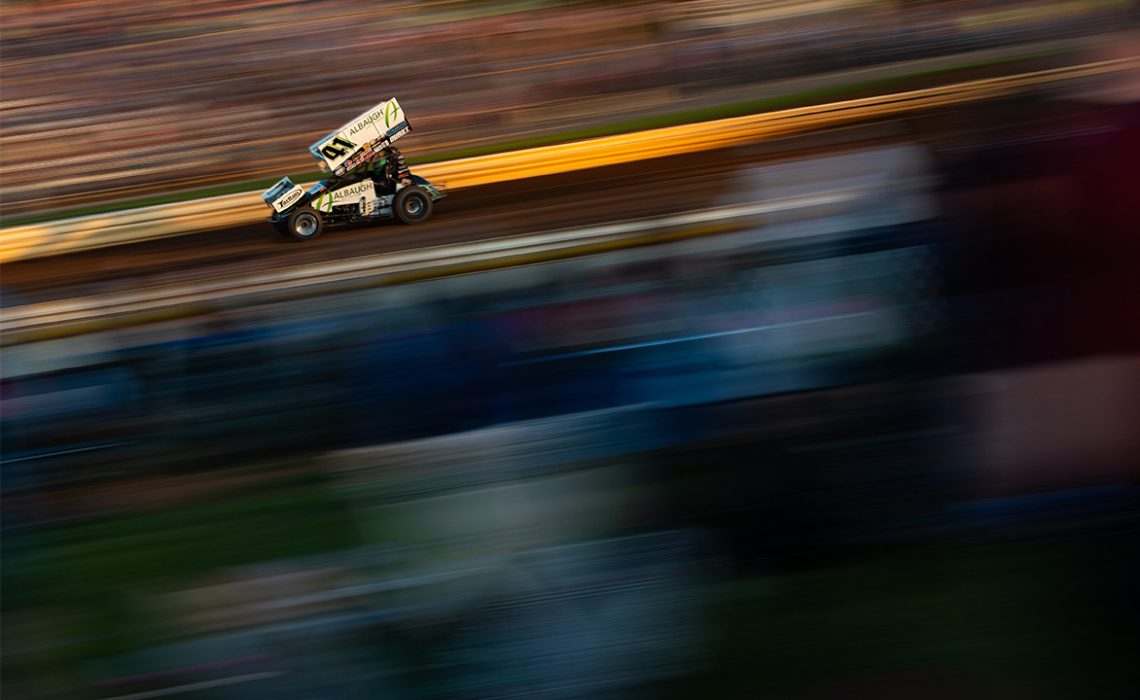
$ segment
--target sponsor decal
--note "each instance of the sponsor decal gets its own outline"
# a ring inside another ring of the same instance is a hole
[[[345,172],[352,170],[368,161],[375,153],[372,147],[370,147],[347,161],[342,166]]]
[[[281,212],[288,208],[300,200],[304,193],[304,189],[298,185],[274,201],[272,206],[277,212]]]
[[[333,206],[350,203],[358,203],[361,197],[370,201],[376,198],[374,183],[370,180],[365,180],[323,194],[313,202],[313,207],[319,211],[331,213]]]
[[[346,132],[349,137],[354,137],[364,130],[371,128],[374,133],[380,131],[379,122],[383,123],[382,129],[386,130],[403,120],[403,111],[394,97],[374,108],[354,122]]]
[[[392,123],[399,120],[402,114],[402,111],[394,98],[385,104],[385,126],[390,127]]]
[[[353,197],[367,192],[371,194],[374,190],[372,181],[366,179],[365,181],[339,189],[334,192],[334,196],[338,199],[346,197]]]

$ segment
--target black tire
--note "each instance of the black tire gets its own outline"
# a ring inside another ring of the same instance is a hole
[[[396,217],[404,224],[415,224],[426,220],[431,217],[433,203],[429,195],[419,187],[409,185],[398,192],[393,203],[393,209]]]
[[[275,221],[271,223],[274,230],[279,234],[283,236],[290,236],[288,225],[286,221]]]
[[[317,238],[323,230],[323,220],[320,213],[307,206],[299,208],[289,216],[287,231],[290,236],[298,240],[311,240]]]

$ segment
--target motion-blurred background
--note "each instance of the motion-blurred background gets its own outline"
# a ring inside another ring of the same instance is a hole
[[[47,318],[33,333],[3,333],[3,697],[7,698],[1134,698],[1140,690],[1135,620],[1140,509],[1140,119],[1136,4],[1122,1],[688,0],[654,2],[6,0],[0,29],[0,241],[22,224],[261,189],[284,175],[315,180],[306,146],[376,101],[396,95],[416,130],[401,146],[416,164],[677,124],[742,115],[813,105],[1115,60],[1120,70],[906,112],[887,109],[847,123],[700,152],[454,190],[424,226],[352,228],[297,246],[254,224],[4,264],[3,316]],[[657,237],[441,272],[348,277],[340,286],[306,284],[307,277],[385,254],[634,220]],[[173,300],[149,313],[52,322],[87,298],[121,304],[164,293]],[[288,288],[262,293],[250,275],[294,275]]]
[[[1120,27],[1133,5],[1119,0],[1072,2],[919,2],[864,0],[805,2],[696,0],[681,2],[313,2],[271,1],[133,2],[12,0],[4,7],[4,180],[0,194],[5,217],[121,197],[262,178],[314,169],[302,147],[378,100],[378,90],[411,106],[420,137],[415,155],[466,153],[492,144],[593,130],[663,115],[835,87],[852,81],[826,75],[910,59],[932,58],[990,49],[970,58],[977,64],[1054,49],[1063,40]],[[956,59],[921,66],[925,71],[964,63]],[[785,81],[813,76],[791,88]]]

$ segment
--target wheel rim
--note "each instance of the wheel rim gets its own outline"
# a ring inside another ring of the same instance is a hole
[[[411,217],[417,217],[422,214],[425,208],[425,204],[421,197],[412,194],[411,196],[407,197],[404,203],[404,210],[407,215]]]
[[[317,222],[316,217],[310,214],[306,214],[299,217],[296,222],[295,228],[297,235],[304,237],[309,237],[316,233],[317,227]]]

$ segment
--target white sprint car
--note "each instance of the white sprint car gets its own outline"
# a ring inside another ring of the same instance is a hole
[[[314,239],[328,226],[396,218],[406,224],[422,222],[430,217],[434,203],[444,196],[443,189],[410,172],[402,154],[392,144],[412,130],[397,100],[393,98],[380,103],[312,145],[308,150],[330,176],[306,190],[285,177],[264,193],[261,198],[273,211],[268,220],[279,232],[300,240]]]

